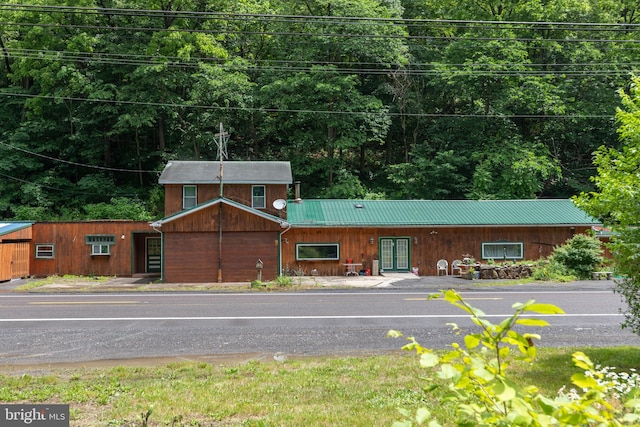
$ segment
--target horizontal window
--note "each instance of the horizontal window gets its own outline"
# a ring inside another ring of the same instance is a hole
[[[35,257],[38,259],[53,259],[54,257],[54,245],[52,244],[36,244],[35,249]]]
[[[106,244],[95,244],[91,245],[92,250],[91,251],[91,255],[110,255],[110,245]]]
[[[116,240],[116,236],[114,235],[86,235],[85,238],[85,242],[88,244],[100,244],[111,245],[115,244]]]
[[[339,243],[319,243],[315,244],[303,243],[296,244],[296,260],[339,260]]]
[[[523,243],[517,242],[488,242],[486,243],[482,243],[482,259],[492,259],[496,260],[505,259],[520,259],[524,258],[523,249]]]

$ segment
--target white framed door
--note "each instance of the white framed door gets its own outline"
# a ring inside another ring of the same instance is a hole
[[[386,237],[380,239],[380,268],[385,271],[409,271],[410,267],[410,238],[406,237]]]

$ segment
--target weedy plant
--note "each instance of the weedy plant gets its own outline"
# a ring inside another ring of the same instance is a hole
[[[420,365],[432,373],[424,379],[433,383],[425,389],[427,393],[439,387],[433,379],[443,380],[447,388],[444,399],[455,407],[455,426],[609,426],[638,425],[640,421],[640,401],[637,388],[620,397],[620,401],[612,402],[611,383],[606,378],[606,373],[598,369],[583,352],[575,352],[572,356],[574,365],[585,371],[572,375],[571,380],[576,387],[583,390],[582,394],[575,393],[570,397],[562,393],[552,397],[543,396],[535,385],[519,386],[510,379],[508,374],[509,362],[517,359],[532,363],[536,355],[536,349],[532,340],[541,338],[538,334],[521,333],[514,329],[517,325],[527,327],[543,327],[549,325],[545,320],[522,316],[529,313],[548,314],[563,314],[562,310],[554,305],[537,303],[533,300],[512,305],[515,313],[497,324],[490,323],[482,311],[470,305],[454,289],[431,297],[441,298],[470,314],[472,322],[479,327],[479,332],[467,334],[464,338],[464,346],[452,343],[453,350],[441,355],[419,344],[414,337],[407,337],[409,343],[402,349],[414,351],[420,355]],[[414,412],[400,410],[405,420],[394,422],[393,427],[408,427],[416,425],[441,426],[440,421],[436,419],[428,409],[423,407]],[[392,330],[387,334],[391,337],[402,337],[401,332]],[[457,325],[451,324],[456,333],[462,332]]]

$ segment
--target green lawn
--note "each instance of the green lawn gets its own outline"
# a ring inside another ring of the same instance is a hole
[[[415,409],[420,406],[430,407],[444,422],[454,410],[439,400],[439,391],[423,393],[424,381],[419,378],[426,373],[419,367],[417,355],[399,350],[397,354],[361,357],[288,359],[284,364],[273,360],[217,364],[190,362],[141,367],[60,369],[54,368],[18,372],[14,366],[0,375],[0,401],[6,403],[64,403],[70,405],[73,426],[385,426],[400,418],[397,408]],[[534,384],[551,397],[564,385],[569,385],[569,377],[578,370],[572,366],[571,355],[576,349],[539,348],[539,359],[532,365],[513,364],[511,376],[524,384]],[[628,347],[581,349],[597,363],[626,370],[640,367],[640,349]],[[151,412],[145,423],[146,415],[151,408]]]

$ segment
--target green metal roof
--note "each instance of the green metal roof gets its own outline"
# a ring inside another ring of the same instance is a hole
[[[298,203],[289,200],[287,207],[287,221],[293,226],[325,227],[346,226],[360,227],[365,226],[415,226],[538,226],[583,225],[590,226],[600,223],[575,206],[571,200],[564,199],[514,200],[347,200],[306,199]]]

